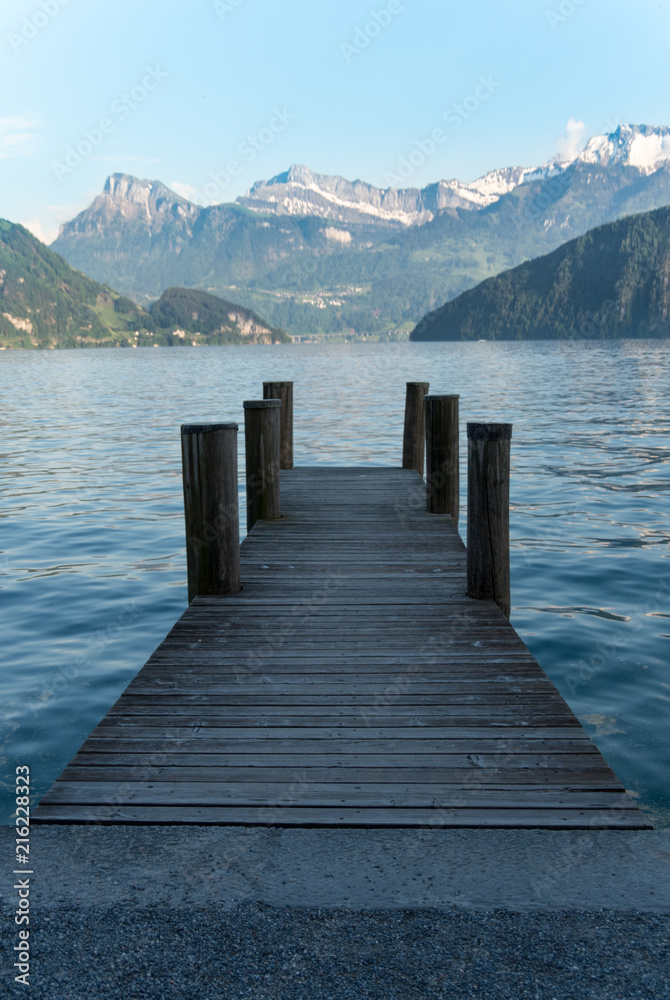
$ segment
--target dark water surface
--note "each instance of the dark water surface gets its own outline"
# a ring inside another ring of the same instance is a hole
[[[670,343],[630,340],[620,343],[351,344],[1,353],[0,580],[2,595],[0,791],[3,823],[11,821],[15,765],[30,764],[36,797],[48,788],[187,605],[179,424],[210,419],[243,421],[242,400],[261,397],[263,379],[294,379],[296,464],[400,464],[405,381],[430,381],[432,392],[460,392],[462,430],[468,420],[512,420],[512,621],[616,772],[657,826],[670,826],[670,503]],[[465,441],[461,441],[462,496],[465,500]]]

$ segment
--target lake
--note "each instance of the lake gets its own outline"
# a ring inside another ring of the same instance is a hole
[[[512,622],[627,788],[656,825],[670,827],[670,519],[670,345],[665,340],[567,343],[312,344],[250,347],[1,352],[2,426],[0,573],[4,614],[2,637],[0,779],[3,824],[11,821],[15,766],[29,764],[36,798],[47,789],[187,606],[179,425],[185,422],[238,420],[243,444],[243,400],[262,397],[262,380],[295,381],[295,464],[400,465],[405,381],[430,381],[431,391],[461,394],[461,497],[465,501],[466,420],[512,421],[511,526]]]

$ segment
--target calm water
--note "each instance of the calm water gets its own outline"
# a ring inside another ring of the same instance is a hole
[[[309,345],[120,351],[1,352],[2,401],[0,579],[4,609],[0,693],[4,731],[0,748],[2,822],[9,822],[15,765],[29,763],[37,795],[47,789],[186,606],[179,424],[197,420],[242,420],[242,400],[260,396],[262,379],[295,380],[295,457],[302,464],[400,464],[405,381],[430,380],[432,390],[461,393],[461,419],[512,420],[512,621],[622,780],[657,825],[670,826],[670,764],[668,746],[670,703],[670,526],[668,522],[670,475],[670,343],[633,341],[615,344],[492,344]]]

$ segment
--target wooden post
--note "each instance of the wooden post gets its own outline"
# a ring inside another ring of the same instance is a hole
[[[468,512],[467,535],[467,595],[474,598],[495,601],[508,619],[511,611],[509,538],[509,497],[510,445],[512,434],[512,424],[485,423],[468,423]]]
[[[426,433],[426,469],[427,497],[426,508],[429,513],[449,514],[457,527],[459,515],[459,395],[428,395],[424,397]]]
[[[406,396],[402,468],[407,469],[415,469],[423,478],[424,464],[425,436],[425,419],[424,398],[429,389],[429,382],[406,382]]]
[[[187,549],[188,596],[189,604],[197,595],[222,595],[240,591],[240,557],[238,500],[237,423],[182,425],[181,430],[183,480]]]
[[[282,403],[280,422],[280,469],[293,469],[293,381],[284,381],[282,382],[263,382],[263,399],[280,399]]]
[[[280,517],[280,421],[281,399],[269,399],[244,402],[247,503],[247,532],[251,529],[258,519],[274,519]]]

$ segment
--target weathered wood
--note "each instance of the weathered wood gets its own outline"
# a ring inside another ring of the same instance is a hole
[[[281,400],[276,399],[244,401],[247,505],[247,530],[250,531],[259,519],[276,519],[280,517],[280,422]]]
[[[402,468],[414,470],[423,476],[424,468],[425,436],[425,421],[424,398],[429,390],[429,382],[407,382],[404,427]]]
[[[305,781],[280,784],[260,783],[249,784],[214,780],[208,781],[178,782],[168,779],[162,782],[150,781],[112,782],[108,781],[56,782],[42,801],[44,805],[65,804],[104,804],[111,799],[121,798],[129,804],[162,806],[168,800],[172,805],[199,806],[227,805],[267,807],[271,803],[280,808],[297,804],[301,807],[342,807],[389,808],[400,805],[404,808],[436,808],[453,809],[463,807],[462,796],[459,790],[439,784],[416,785],[393,782],[372,783],[352,782],[347,785],[331,782],[320,782],[316,787]],[[586,790],[577,791],[545,788],[542,795],[543,808],[560,809],[616,809],[636,812],[636,803],[617,792]],[[493,789],[477,787],[471,790],[469,807],[478,808],[537,809],[537,792],[533,789]]]
[[[426,513],[424,483],[414,470],[371,468],[343,470],[326,468],[282,471],[282,519],[256,522],[240,549],[245,590],[226,597],[197,597],[89,738],[35,813],[35,822],[276,824],[281,826],[512,827],[643,829],[649,825],[581,726],[496,604],[465,597],[466,552],[449,516]]]
[[[263,382],[263,399],[280,399],[282,404],[280,419],[280,469],[293,469],[293,381]]]
[[[467,789],[477,779],[476,788],[531,788],[540,793],[546,787],[576,790],[613,791],[624,792],[623,787],[611,770],[604,767],[583,767],[566,772],[556,768],[506,768],[497,766],[487,767],[484,775],[471,766],[445,769],[428,764],[394,768],[392,776],[386,767],[371,767],[363,765],[355,769],[314,766],[309,762],[301,766],[301,773],[310,785],[322,782],[342,784],[360,783],[405,782],[412,785],[437,784],[450,788]],[[224,757],[215,753],[182,753],[177,757],[171,753],[153,753],[149,766],[138,753],[123,753],[112,750],[108,753],[79,753],[58,781],[119,781],[150,780],[187,781],[226,780],[231,782],[266,783],[274,785],[295,780],[295,770],[270,762],[265,766],[243,766],[227,763]],[[543,797],[538,793],[537,802]]]
[[[181,432],[183,479],[187,551],[188,598],[190,603],[198,595],[226,595],[240,590],[240,564],[237,447],[238,424],[234,423],[201,425],[182,425]]]
[[[90,736],[85,745],[88,753],[108,753],[113,752],[146,756],[148,767],[154,755],[169,752],[176,763],[183,754],[218,754],[222,765],[254,767],[283,766],[303,767],[307,762],[312,766],[352,769],[353,774],[362,767],[386,767],[390,778],[397,768],[415,767],[422,764],[443,769],[445,775],[450,768],[471,769],[471,774],[485,777],[490,767],[495,768],[499,763],[499,753],[481,754],[477,751],[454,753],[439,753],[417,754],[414,749],[403,754],[386,751],[382,753],[364,752],[339,753],[308,751],[304,746],[291,751],[272,751],[268,748],[251,752],[240,747],[234,751],[222,752],[217,739],[195,738],[172,739],[160,735],[134,739],[117,736],[107,739]],[[568,781],[570,772],[596,768],[601,759],[598,751],[583,754],[554,752],[510,755],[505,761],[505,770],[529,769],[536,773],[549,768],[561,771]],[[481,781],[478,777],[471,779],[477,783]],[[475,752],[477,763],[473,763]]]
[[[427,395],[424,400],[426,435],[426,510],[432,514],[449,514],[457,527],[459,516],[459,395]]]
[[[495,601],[508,619],[511,608],[509,538],[509,493],[511,424],[481,423],[468,423],[468,511],[467,534],[467,595],[478,600]]]
[[[295,782],[295,772],[286,767],[237,767],[220,763],[216,754],[154,754],[149,769],[136,754],[111,754],[83,754],[75,758],[58,781],[221,781],[249,785],[266,784],[274,788],[283,783]],[[534,793],[536,803],[541,801],[545,788],[567,792],[579,789],[600,792],[624,792],[623,786],[615,777],[602,770],[580,770],[571,772],[569,782],[564,772],[551,769],[489,767],[477,785],[478,789],[498,789],[511,791],[520,787]],[[394,769],[392,779],[394,784],[423,785],[437,785],[442,790],[461,791],[472,783],[473,768],[450,768],[448,774],[442,768],[420,767]],[[390,781],[387,768],[361,767],[356,770],[337,768],[313,767],[307,765],[301,768],[301,776],[309,786],[324,783],[333,785],[380,784]]]
[[[185,821],[199,825],[211,824],[220,825],[311,827],[329,826],[373,828],[380,827],[435,828],[584,829],[623,829],[636,830],[649,828],[637,810],[601,809],[524,808],[520,809],[497,808],[493,809],[460,807],[446,808],[407,809],[402,807],[378,808],[301,807],[299,803],[293,806],[274,806],[270,802],[265,808],[236,806],[147,806],[117,805],[110,801],[99,805],[40,805],[40,821],[73,824],[140,824],[182,825]]]

